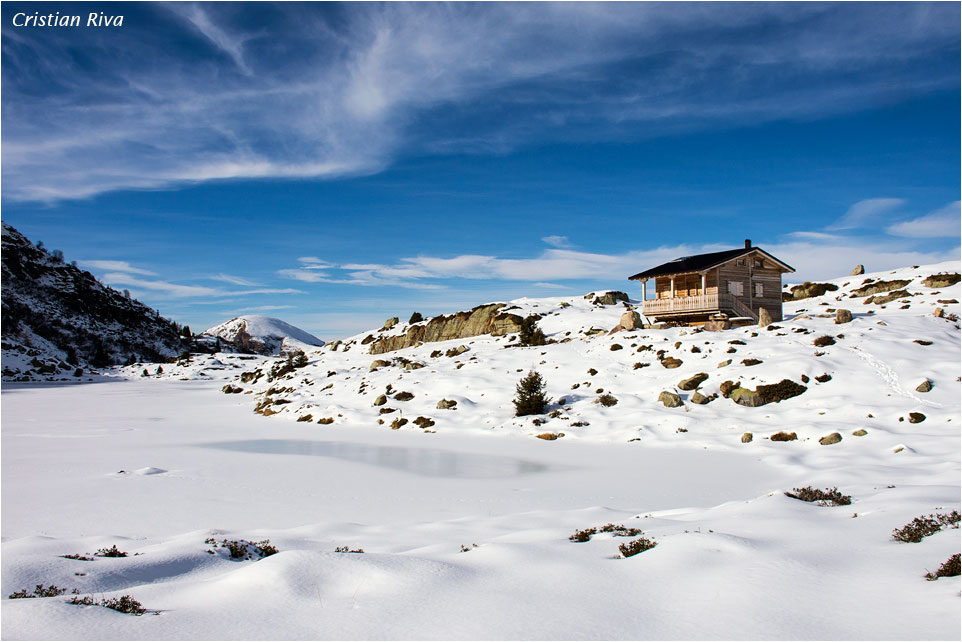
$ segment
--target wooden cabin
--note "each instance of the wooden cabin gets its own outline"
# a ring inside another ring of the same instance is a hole
[[[642,281],[644,315],[653,320],[687,323],[700,323],[722,314],[730,318],[741,317],[757,321],[759,308],[766,308],[773,321],[782,321],[782,274],[796,270],[758,247],[752,247],[750,240],[746,240],[744,248],[679,258],[629,277],[629,280]],[[654,279],[654,298],[648,299],[647,281]]]

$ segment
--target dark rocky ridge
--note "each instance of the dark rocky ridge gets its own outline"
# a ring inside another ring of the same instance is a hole
[[[148,306],[100,282],[91,274],[36,246],[11,226],[4,223],[2,234],[2,334],[5,345],[28,346],[45,341],[63,353],[63,358],[74,365],[88,364],[99,366],[122,363],[132,356],[139,361],[163,361],[184,351],[190,344],[179,335],[176,325]]]

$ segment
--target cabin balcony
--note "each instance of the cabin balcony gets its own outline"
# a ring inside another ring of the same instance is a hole
[[[749,307],[730,294],[724,293],[710,292],[704,295],[661,298],[644,301],[643,310],[645,316],[654,317],[674,317],[698,315],[708,315],[722,312],[734,317],[746,317],[755,318],[755,315]]]

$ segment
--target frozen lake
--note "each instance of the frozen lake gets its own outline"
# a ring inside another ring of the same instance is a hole
[[[39,534],[64,536],[106,531],[126,534],[175,533],[198,528],[288,528],[324,520],[374,524],[429,521],[478,515],[492,516],[526,511],[604,506],[629,511],[648,511],[681,506],[710,506],[734,499],[755,496],[780,485],[787,475],[748,455],[694,448],[648,448],[642,443],[585,443],[571,437],[548,442],[527,436],[498,434],[451,435],[391,430],[385,426],[322,426],[274,420],[252,414],[250,400],[219,394],[217,383],[130,381],[66,386],[3,386],[3,537],[8,538]],[[161,469],[163,474],[130,474],[146,468]],[[81,501],[65,501],[65,495],[85,498]],[[695,477],[712,483],[690,483]]]

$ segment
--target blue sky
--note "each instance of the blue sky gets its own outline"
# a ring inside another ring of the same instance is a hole
[[[838,277],[860,262],[873,270],[959,258],[960,136],[960,5],[956,3],[612,3],[316,4],[308,3],[2,3],[2,220],[181,322],[200,330],[244,312],[280,317],[324,338],[346,336],[416,310],[428,315],[521,296],[574,296],[605,287],[641,292],[626,276],[678,256],[740,246],[746,237],[798,269],[796,280]],[[15,13],[123,14],[123,27],[36,28],[12,26]]]

